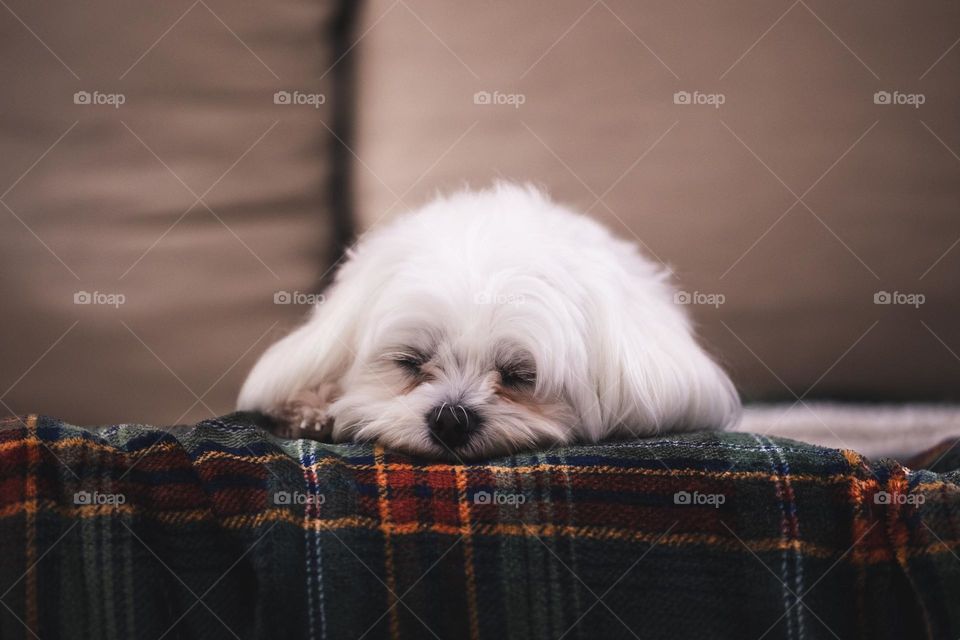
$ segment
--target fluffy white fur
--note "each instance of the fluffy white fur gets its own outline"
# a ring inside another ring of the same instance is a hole
[[[240,410],[259,410],[331,434],[334,441],[373,440],[392,448],[434,457],[475,458],[545,445],[684,430],[727,428],[739,415],[740,401],[726,373],[697,345],[683,307],[675,304],[668,272],[641,255],[634,245],[616,238],[599,224],[556,203],[534,188],[502,183],[483,191],[464,191],[438,199],[367,234],[342,267],[323,304],[315,308],[306,323],[267,350],[246,380],[237,402]],[[427,419],[445,405],[472,410],[482,424],[464,445],[453,450],[431,437]]]

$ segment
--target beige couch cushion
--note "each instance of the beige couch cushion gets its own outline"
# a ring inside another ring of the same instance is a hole
[[[333,48],[327,38],[338,4],[289,0],[267,3],[218,1],[133,4],[114,1],[51,6],[11,0],[5,14],[0,60],[4,99],[0,121],[0,192],[7,207],[0,207],[0,296],[4,307],[0,340],[0,394],[7,411],[52,413],[75,423],[188,421],[231,410],[239,385],[258,352],[305,311],[303,305],[274,305],[275,291],[310,291],[329,260],[331,215],[325,196],[330,179],[328,122],[335,97],[331,91]],[[276,91],[291,92],[291,104],[275,104]],[[85,292],[105,304],[73,304]]]
[[[723,304],[691,307],[706,340],[726,361],[747,398],[803,395],[854,398],[956,398],[960,387],[960,294],[960,119],[960,46],[955,48],[960,4],[942,1],[919,5],[810,2],[793,3],[627,2],[476,3],[370,1],[363,23],[358,158],[358,208],[367,227],[423,200],[434,190],[503,177],[544,183],[559,199],[578,205],[674,268],[682,291],[723,295]],[[926,296],[921,306],[874,304],[874,295],[883,291]],[[476,92],[490,92],[492,104],[475,104]],[[886,105],[880,91],[897,92]]]

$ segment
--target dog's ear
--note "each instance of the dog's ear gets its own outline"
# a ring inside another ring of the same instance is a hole
[[[627,299],[595,291],[595,302],[602,318],[597,335],[604,356],[597,361],[597,394],[602,426],[601,437],[614,433],[625,435],[649,435],[663,431],[688,431],[702,429],[724,429],[733,425],[740,415],[740,400],[734,386],[725,372],[696,341],[683,308],[672,300],[673,295],[663,275],[662,279],[646,276],[630,284]]]
[[[314,307],[307,322],[267,349],[248,376],[240,392],[237,404],[238,410],[258,411],[278,415],[301,393],[321,387],[336,388],[340,380],[353,358],[359,321],[363,307],[362,290],[357,287],[344,286],[339,280],[329,291],[322,304]]]

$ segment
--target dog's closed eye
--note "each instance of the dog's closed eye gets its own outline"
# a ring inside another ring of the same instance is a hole
[[[516,390],[528,390],[534,386],[536,382],[536,374],[535,367],[532,363],[522,362],[517,362],[509,363],[498,366],[498,371],[500,375],[502,385]]]
[[[412,376],[418,376],[422,375],[422,368],[428,359],[425,355],[417,351],[412,350],[408,351],[400,351],[391,353],[386,355],[386,359],[390,360],[407,373]]]

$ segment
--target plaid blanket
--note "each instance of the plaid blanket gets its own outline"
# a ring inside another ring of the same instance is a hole
[[[113,426],[92,431],[37,416],[0,422],[0,541],[0,637],[5,638],[626,638],[956,638],[960,631],[960,474],[946,470],[913,470],[893,461],[870,462],[855,453],[743,433],[697,433],[531,453],[476,464],[450,465],[409,459],[369,445],[334,445],[276,438],[263,429],[262,416],[236,414],[186,427]]]

